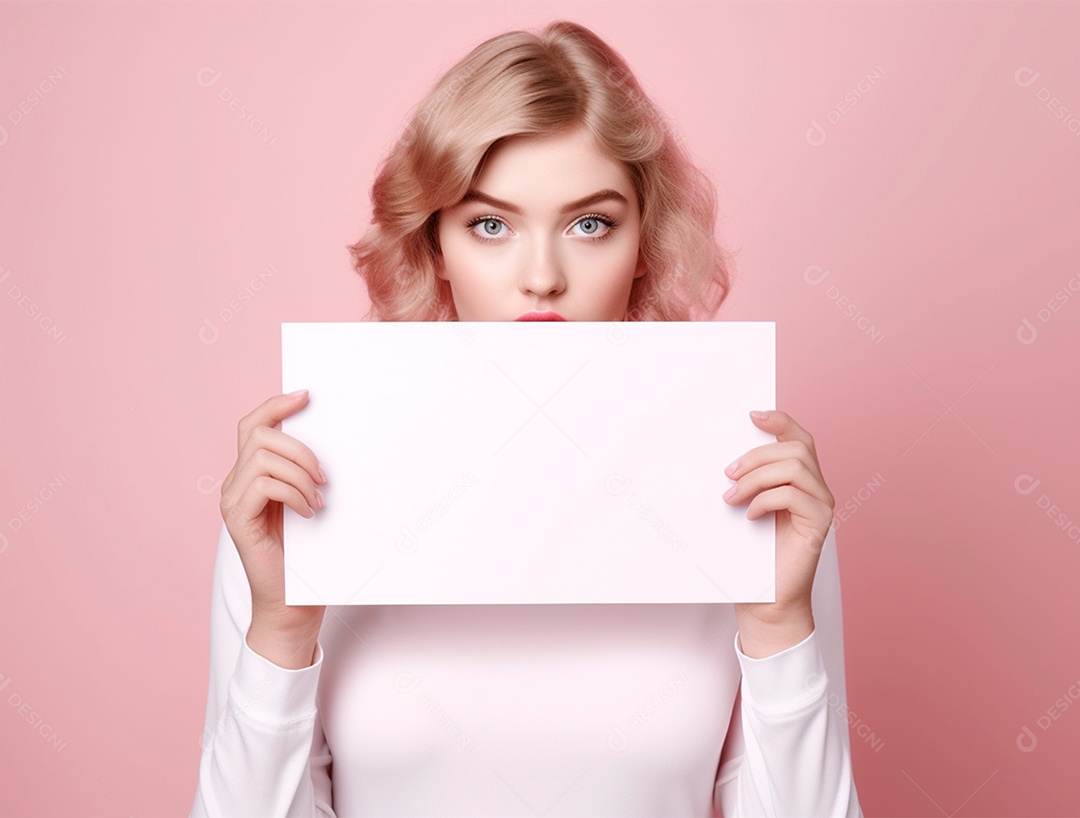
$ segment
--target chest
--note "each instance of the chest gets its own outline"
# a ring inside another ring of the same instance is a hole
[[[343,765],[361,780],[436,780],[443,774],[459,780],[480,770],[528,781],[531,768],[550,777],[554,765],[569,774],[612,765],[637,774],[671,780],[692,770],[716,769],[740,676],[733,649],[734,621],[729,605],[627,605],[491,606],[349,606],[328,608],[322,634],[324,664],[320,679],[319,708],[335,768]]]

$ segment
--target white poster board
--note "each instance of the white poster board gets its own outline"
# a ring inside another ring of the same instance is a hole
[[[287,605],[772,602],[775,598],[775,513],[747,521],[746,504],[730,507],[720,496],[733,483],[722,470],[746,451],[776,439],[752,425],[749,410],[775,408],[775,322],[343,322],[282,324],[282,392],[308,388],[309,404],[282,422],[281,430],[310,446],[326,469],[325,506],[310,519],[284,508]]]

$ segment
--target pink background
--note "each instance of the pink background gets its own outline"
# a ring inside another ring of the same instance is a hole
[[[1073,3],[451,3],[275,4],[133,2],[0,4],[0,330],[4,379],[0,525],[0,813],[35,815],[186,815],[194,792],[207,682],[209,597],[221,480],[235,461],[237,419],[280,389],[279,322],[358,320],[368,305],[343,248],[369,221],[367,192],[377,163],[436,76],[488,36],[566,16],[592,27],[623,53],[717,183],[725,216],[718,230],[739,253],[735,289],[720,318],[778,322],[778,403],[816,436],[826,479],[837,498],[852,749],[857,784],[866,815],[1060,815],[1080,813],[1075,761],[1080,739],[1080,473],[1078,447],[1080,61],[1076,47],[1080,7]]]

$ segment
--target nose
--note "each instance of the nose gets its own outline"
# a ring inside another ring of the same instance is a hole
[[[527,250],[527,257],[523,262],[523,267],[520,277],[520,288],[522,292],[540,297],[545,297],[560,293],[565,289],[566,285],[563,262],[552,242],[541,239],[534,242]]]

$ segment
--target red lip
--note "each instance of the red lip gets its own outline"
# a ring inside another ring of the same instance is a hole
[[[552,311],[542,312],[537,312],[533,311],[524,314],[516,319],[516,321],[566,321],[567,319],[557,313]]]

